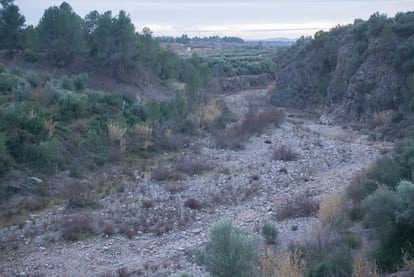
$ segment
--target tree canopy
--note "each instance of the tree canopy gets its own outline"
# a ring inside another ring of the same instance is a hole
[[[22,48],[22,28],[25,22],[25,16],[21,15],[18,6],[14,5],[12,0],[2,0],[1,3],[2,7],[0,11],[0,48],[11,50],[16,49]]]
[[[59,66],[63,66],[69,62],[75,53],[82,49],[84,44],[82,26],[83,22],[81,17],[78,16],[67,2],[63,2],[59,7],[56,6],[48,8],[45,12],[38,25],[39,39],[40,46],[42,50],[46,51],[47,55],[53,63]]]

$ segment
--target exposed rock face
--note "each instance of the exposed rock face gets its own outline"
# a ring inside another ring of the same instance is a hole
[[[290,107],[317,111],[326,118],[328,117],[340,122],[369,122],[375,112],[379,112],[391,110],[399,110],[401,105],[405,104],[401,93],[406,87],[408,76],[413,72],[412,68],[403,70],[397,65],[408,60],[403,58],[405,51],[412,51],[414,47],[407,47],[409,41],[413,39],[413,30],[407,33],[402,34],[398,32],[398,19],[387,19],[385,26],[389,23],[389,28],[383,27],[380,32],[372,27],[374,19],[370,19],[369,21],[343,27],[337,27],[328,32],[317,32],[314,39],[301,39],[293,46],[278,56],[277,62],[279,66],[276,76],[276,87],[273,91],[271,101],[278,106]]]

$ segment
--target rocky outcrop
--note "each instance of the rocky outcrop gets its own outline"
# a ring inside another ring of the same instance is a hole
[[[337,27],[328,32],[318,32],[313,39],[299,39],[296,44],[277,57],[278,67],[276,77],[276,87],[272,92],[271,100],[274,105],[316,111],[325,117],[341,122],[370,122],[374,113],[392,110],[396,111],[409,105],[401,92],[414,90],[407,86],[407,81],[413,73],[414,66],[413,57],[406,53],[414,53],[414,47],[408,42],[414,39],[414,17],[408,13],[392,19],[388,19],[377,14],[373,15],[368,21],[358,21],[352,25]],[[401,33],[402,19],[405,15],[405,26],[411,26]]]

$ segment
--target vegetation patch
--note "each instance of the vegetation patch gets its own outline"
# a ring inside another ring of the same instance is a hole
[[[62,219],[61,224],[61,229],[62,235],[65,240],[72,241],[76,241],[86,239],[95,235],[96,235],[96,227],[93,219],[91,215],[83,214],[74,215],[68,216]]]
[[[306,195],[297,196],[290,201],[284,202],[278,210],[277,209],[276,218],[278,220],[284,220],[290,218],[308,217],[316,215],[319,208],[319,203],[314,200]]]
[[[205,243],[205,245],[196,252],[196,258],[199,264],[204,265],[208,272],[209,272],[214,276],[252,276],[255,271],[255,266],[258,256],[256,240],[253,236],[245,234],[239,229],[237,227],[233,226],[230,220],[223,220],[216,223],[211,229],[209,241]]]

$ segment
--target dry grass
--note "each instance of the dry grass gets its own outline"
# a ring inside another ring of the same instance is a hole
[[[54,122],[53,119],[50,119],[45,121],[44,125],[46,132],[46,139],[49,140],[53,137],[56,125],[57,125],[57,122]]]
[[[404,266],[409,272],[414,273],[414,260],[412,256],[408,253],[404,253],[403,257],[404,265]]]
[[[376,263],[372,261],[365,259],[361,253],[359,253],[355,255],[353,263],[353,268],[352,277],[379,277],[380,273]]]
[[[146,140],[150,139],[153,132],[153,128],[147,125],[141,124],[134,124],[132,128],[132,131],[134,135],[138,136],[138,137]]]
[[[374,129],[378,127],[383,125],[392,115],[392,111],[390,110],[387,111],[375,112],[373,115],[371,123],[371,128]]]
[[[107,126],[108,128],[109,140],[110,138],[111,143],[118,145],[121,152],[122,153],[124,153],[126,146],[125,147],[125,142],[123,137],[127,130],[127,128],[122,128],[119,124],[115,122],[109,121]]]
[[[320,221],[323,225],[326,225],[331,223],[339,216],[342,211],[344,207],[346,196],[345,192],[342,192],[342,193],[330,195],[326,196],[319,204],[319,210],[318,217]]]
[[[218,100],[211,99],[206,105],[201,108],[200,113],[196,116],[198,120],[196,120],[200,127],[201,126],[205,126],[210,127],[214,125],[215,121],[219,118],[222,113],[221,109],[217,101]]]
[[[293,251],[286,250],[278,253],[274,253],[269,251],[261,257],[260,262],[260,276],[273,277],[293,277],[304,276],[307,268],[306,261],[303,257],[303,253],[299,252],[301,251],[297,249]]]

